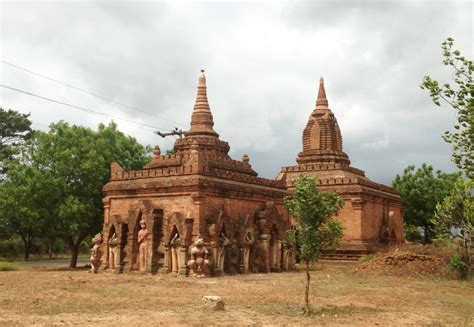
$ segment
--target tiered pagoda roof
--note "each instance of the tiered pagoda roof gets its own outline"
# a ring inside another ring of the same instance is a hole
[[[231,159],[228,153],[230,148],[228,143],[219,139],[219,135],[214,129],[214,123],[207,96],[206,78],[202,69],[199,79],[197,95],[191,119],[189,131],[185,132],[183,138],[176,140],[174,147],[174,155],[161,155],[160,147],[155,147],[153,159],[142,170],[134,171],[124,171],[116,164],[112,170],[111,182],[117,181],[136,180],[174,176],[195,175],[213,177],[223,180],[246,183],[265,187],[276,188],[278,192],[284,192],[285,186],[283,182],[257,177],[258,175],[252,168],[246,154],[242,157],[242,161]],[[134,187],[131,183],[128,187]],[[113,187],[109,185],[105,187]]]
[[[390,187],[370,181],[365,175],[364,171],[350,166],[350,161],[349,157],[343,150],[343,142],[341,132],[336,117],[329,107],[329,103],[327,99],[323,78],[321,76],[319,84],[319,88],[315,108],[310,115],[308,122],[303,132],[302,139],[303,150],[298,155],[296,159],[297,165],[295,166],[283,167],[276,180],[285,180],[288,187],[292,188],[294,181],[298,175],[304,173],[318,178],[318,184],[324,188],[326,186],[357,186],[356,189],[362,188],[366,190],[371,189],[371,191],[389,193],[396,195],[396,191]]]

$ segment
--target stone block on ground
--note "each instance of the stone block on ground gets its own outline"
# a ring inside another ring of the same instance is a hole
[[[206,308],[211,311],[224,311],[225,309],[225,303],[223,298],[218,296],[203,296],[202,300],[204,304],[205,308]]]

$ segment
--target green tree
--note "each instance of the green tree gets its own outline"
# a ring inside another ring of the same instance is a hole
[[[71,252],[71,258],[70,267],[76,267],[79,248],[82,241],[88,236],[100,230],[103,215],[102,198],[102,186],[110,178],[110,163],[116,161],[126,169],[134,169],[141,168],[149,159],[149,147],[145,148],[133,138],[125,135],[117,130],[117,126],[113,123],[107,126],[100,124],[97,132],[85,127],[71,126],[64,122],[59,122],[50,126],[49,133],[36,131],[33,138],[25,145],[21,160],[17,160],[18,170],[22,166],[34,167],[44,182],[43,188],[33,190],[43,197],[49,197],[54,204],[50,210],[54,213],[53,224],[46,224],[51,235],[55,235],[64,238]],[[21,180],[12,179],[12,183],[18,187],[29,182],[28,178]],[[37,217],[42,217],[32,208]],[[20,206],[26,204],[21,201]],[[8,174],[7,180],[11,178]]]
[[[454,125],[455,132],[446,131],[443,137],[445,141],[452,144],[453,148],[453,159],[457,166],[465,172],[466,176],[472,180],[474,177],[474,84],[472,76],[474,69],[473,61],[463,56],[459,50],[453,50],[454,40],[449,38],[441,44],[444,58],[443,64],[452,68],[453,74],[454,84],[444,83],[441,87],[439,82],[426,75],[419,87],[428,90],[433,101],[437,106],[441,105],[440,99],[450,106],[456,111],[457,117],[457,124]]]
[[[474,246],[472,239],[474,236],[474,199],[473,195],[474,185],[474,181],[465,181],[460,178],[456,183],[450,194],[444,198],[442,202],[437,204],[435,216],[433,222],[437,227],[441,235],[446,236],[451,236],[451,227],[459,228],[459,237],[461,238],[463,251],[462,258],[466,267],[466,277],[472,276],[472,260],[470,251]]]
[[[298,250],[299,258],[305,263],[306,277],[305,299],[304,314],[310,313],[309,302],[310,272],[310,263],[319,259],[323,250],[336,246],[338,241],[342,236],[342,226],[339,221],[331,218],[337,215],[344,203],[343,199],[335,192],[318,192],[316,184],[316,179],[301,174],[295,182],[295,193],[285,199],[285,206],[296,221],[296,230],[289,232],[288,239]]]
[[[460,177],[460,173],[447,174],[439,170],[435,171],[432,166],[424,163],[418,170],[413,164],[405,168],[403,176],[397,175],[391,185],[399,192],[403,201],[404,219],[406,226],[422,227],[424,236],[423,243],[430,243],[434,235],[434,225],[432,221],[437,203],[441,202],[451,191],[455,183]]]
[[[17,164],[12,166],[8,173],[8,177],[5,181],[0,189],[0,211],[4,228],[19,235],[24,243],[24,259],[28,259],[30,254],[33,240],[36,237],[42,236],[50,232],[50,226],[54,226],[52,222],[54,215],[54,200],[58,197],[55,193],[54,181],[48,173],[40,171],[36,167],[29,165]]]
[[[10,109],[5,111],[1,106],[0,109],[0,181],[7,170],[6,161],[12,159],[18,152],[18,146],[23,143],[25,139],[27,139],[31,131],[31,122],[28,118],[30,114],[21,114],[18,112]]]

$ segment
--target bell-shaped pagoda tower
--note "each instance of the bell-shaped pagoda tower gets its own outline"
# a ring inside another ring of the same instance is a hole
[[[341,132],[336,119],[333,113],[329,108],[325,90],[323,78],[321,76],[317,99],[315,108],[311,114],[303,133],[303,151],[298,156],[297,161],[299,164],[308,163],[337,163],[346,165],[350,164],[349,158],[342,150],[342,139]]]
[[[370,181],[365,175],[364,171],[350,166],[349,156],[344,152],[341,132],[334,114],[329,108],[323,79],[321,76],[316,105],[303,132],[302,141],[303,150],[297,155],[297,166],[283,167],[276,179],[285,182],[288,190],[292,193],[295,189],[294,182],[301,174],[316,177],[320,191],[337,191],[346,202],[338,216],[344,227],[344,236],[339,251],[348,255],[356,255],[375,251],[380,247],[401,242],[403,238],[403,220],[401,208],[401,199],[393,188]]]

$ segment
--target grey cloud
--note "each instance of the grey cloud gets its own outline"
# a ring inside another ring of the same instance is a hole
[[[441,139],[440,134],[452,125],[452,113],[448,108],[436,109],[425,92],[417,87],[423,76],[429,74],[442,80],[450,77],[441,62],[440,44],[446,36],[453,36],[466,55],[472,48],[472,8],[469,2],[428,2],[320,1],[316,2],[259,3],[200,3],[189,5],[149,2],[59,3],[2,3],[2,58],[188,126],[196,91],[196,85],[199,69],[206,68],[209,100],[215,119],[215,129],[231,146],[231,155],[237,159],[247,152],[253,166],[263,177],[274,177],[282,166],[293,165],[297,154],[301,149],[301,133],[314,106],[319,76],[324,75],[330,105],[341,125],[345,149],[356,167],[364,169],[373,180],[388,183],[408,164],[426,162],[446,170],[454,169],[450,159],[450,146]],[[175,124],[126,109],[2,66],[1,82],[68,102],[161,127],[172,128]],[[2,105],[25,111],[31,111],[33,119],[43,123],[63,119],[93,127],[102,119],[6,91],[0,91]],[[151,132],[118,121],[120,128],[146,144],[158,144],[164,149],[170,148],[170,141],[155,137]]]

